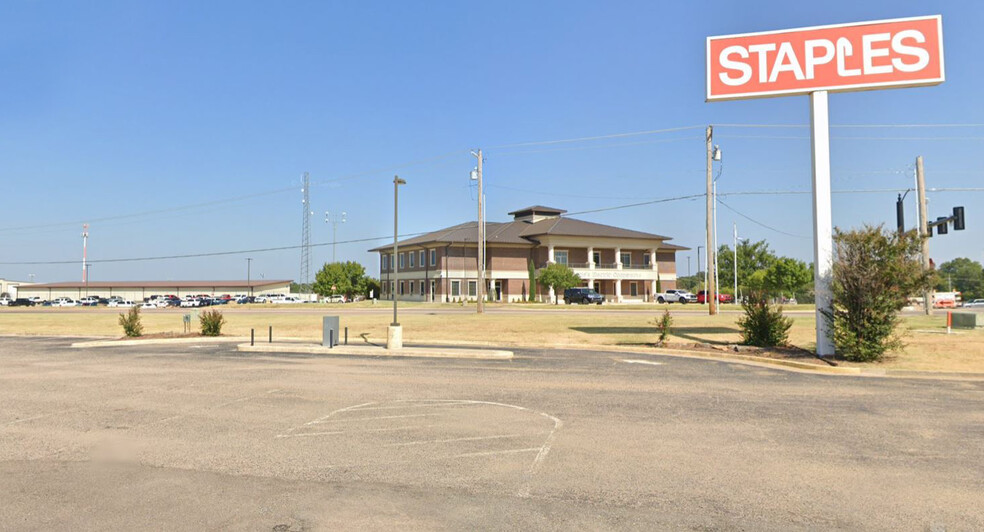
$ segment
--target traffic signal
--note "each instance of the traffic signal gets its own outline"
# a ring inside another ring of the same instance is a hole
[[[938,217],[937,220],[938,225],[937,226],[937,235],[943,235],[948,233],[948,229],[947,224],[948,217]]]
[[[960,206],[953,209],[954,230],[965,230],[964,207]]]

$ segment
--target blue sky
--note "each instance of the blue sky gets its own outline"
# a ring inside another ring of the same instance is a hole
[[[540,203],[576,212],[704,192],[703,129],[554,144],[508,145],[711,124],[808,124],[809,110],[806,96],[731,102],[703,102],[705,36],[942,13],[948,79],[941,86],[830,95],[832,124],[983,124],[982,67],[972,43],[984,21],[984,7],[978,2],[336,2],[6,2],[0,3],[0,198],[0,262],[74,261],[68,264],[0,264],[0,278],[45,281],[80,280],[81,222],[90,222],[91,280],[245,278],[246,256],[253,257],[253,276],[297,279],[300,250],[105,264],[105,259],[193,254],[298,245],[301,231],[301,174],[311,175],[312,243],[332,241],[324,211],[346,211],[348,222],[338,227],[339,242],[392,235],[392,176],[396,172],[409,183],[401,189],[401,232],[423,232],[474,219],[476,194],[467,177],[475,162],[468,148],[484,148],[489,220],[506,221],[509,210]],[[769,242],[778,253],[812,261],[810,195],[725,195],[743,191],[809,191],[810,183],[809,130],[719,126],[714,135],[725,156],[720,179],[719,241],[729,243],[734,222],[741,236]],[[833,190],[904,189],[912,185],[915,156],[925,156],[928,187],[982,187],[984,126],[901,128],[834,128],[832,144]],[[678,244],[695,248],[704,241],[702,198],[580,215],[582,219],[668,235]],[[983,260],[982,192],[931,192],[930,217],[946,215],[954,204],[967,207],[968,228],[931,241],[936,263],[960,256]],[[834,225],[894,224],[895,192],[834,194]],[[376,259],[366,251],[385,239],[337,244],[338,259],[360,261],[376,273]],[[313,248],[313,270],[330,257],[331,246]],[[679,271],[685,274],[694,251],[679,254]],[[907,198],[907,222],[915,223],[913,194]]]

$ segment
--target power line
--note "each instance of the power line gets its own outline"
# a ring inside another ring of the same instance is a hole
[[[941,123],[939,124],[832,124],[828,127],[835,128],[945,128],[949,127],[964,128],[984,127],[984,123]],[[724,127],[747,128],[809,128],[810,124],[782,124],[726,123],[724,124],[712,124],[716,128]]]
[[[679,137],[675,138],[630,142],[626,142],[596,146],[581,146],[545,149],[516,151],[497,153],[497,156],[508,156],[526,154],[545,153],[567,151],[575,151],[593,149],[601,149],[653,144],[673,142],[688,140],[700,140],[704,138],[703,136],[691,136],[687,137]]]
[[[635,203],[617,206],[566,213],[562,216],[568,216],[593,213],[610,211],[655,204],[705,197],[704,193],[659,199]]]
[[[491,146],[485,149],[498,149],[529,146],[557,144],[566,143],[581,142],[605,139],[647,135],[696,129],[702,129],[707,126],[702,125],[687,126],[622,133],[585,137],[538,141],[506,144]]]
[[[805,236],[790,233],[777,229],[752,218],[736,210],[718,198],[717,201],[722,205],[738,215],[760,226],[775,232],[789,236],[799,238],[810,238]]]
[[[971,137],[966,136],[950,137],[903,137],[877,136],[841,136],[833,135],[829,138],[833,140],[868,140],[891,141],[977,141],[984,140],[984,137],[979,136]],[[739,135],[725,133],[718,136],[723,138],[734,139],[763,139],[808,140],[812,137],[797,135]]]
[[[178,259],[224,256],[251,253],[258,253],[301,249],[301,245],[285,246],[228,251],[156,256],[88,260],[89,263],[109,263],[132,262]],[[311,244],[310,247],[322,247],[337,244],[344,244],[368,242],[391,239],[392,235],[334,242],[327,242]],[[78,260],[63,260],[59,261],[32,261],[10,262],[0,262],[0,265],[49,265],[76,264]],[[428,232],[418,232],[399,235],[399,239],[423,235]]]

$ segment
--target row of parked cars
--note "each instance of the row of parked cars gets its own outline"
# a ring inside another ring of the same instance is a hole
[[[180,298],[174,295],[153,295],[140,302],[136,302],[119,296],[113,296],[106,298],[95,295],[86,296],[77,300],[67,297],[59,297],[49,301],[37,296],[28,298],[10,298],[6,296],[0,297],[0,306],[47,306],[58,307],[97,306],[102,305],[115,308],[128,308],[136,306],[146,309],[152,309],[174,307],[202,307],[228,304],[233,301],[238,304],[259,303],[268,303],[291,304],[306,302],[295,296],[279,294],[267,294],[256,296],[242,294],[213,296],[204,294],[190,295]]]

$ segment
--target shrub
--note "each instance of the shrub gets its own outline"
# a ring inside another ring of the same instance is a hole
[[[200,313],[201,333],[204,336],[219,336],[221,333],[221,329],[225,321],[224,317],[220,311],[213,309]]]
[[[749,296],[742,304],[743,309],[745,314],[737,322],[741,332],[741,344],[762,347],[784,346],[788,344],[788,333],[794,320],[783,315],[781,305],[770,305],[763,293],[757,293]]]
[[[656,346],[661,347],[665,345],[666,341],[671,333],[672,322],[672,318],[668,310],[664,310],[664,312],[655,322],[659,333]]]
[[[140,311],[138,307],[134,306],[129,309],[127,313],[120,313],[118,322],[123,328],[124,332],[127,337],[138,337],[142,336],[143,330],[143,326],[141,322]]]
[[[901,349],[904,345],[897,333],[900,311],[908,302],[908,297],[929,289],[933,282],[933,272],[923,270],[919,257],[921,240],[915,231],[900,233],[884,230],[882,226],[866,226],[850,231],[834,230],[835,254],[832,268],[833,311],[821,309],[832,330],[832,339],[837,351],[848,360],[864,362],[880,360],[888,351]]]

